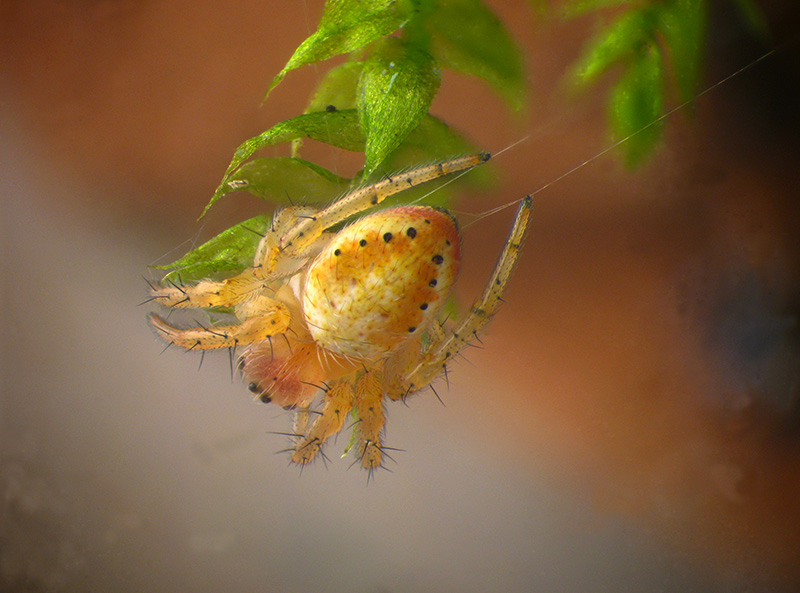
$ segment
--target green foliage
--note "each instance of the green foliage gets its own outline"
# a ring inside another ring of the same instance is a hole
[[[440,86],[440,68],[450,68],[485,80],[516,109],[524,103],[525,88],[521,54],[498,18],[479,0],[327,0],[317,30],[303,41],[269,86],[269,94],[292,70],[348,53],[348,61],[331,69],[320,82],[303,114],[278,123],[239,145],[221,181],[202,214],[229,192],[244,190],[273,203],[325,203],[374,176],[424,162],[477,151],[463,137],[427,112]],[[216,272],[244,269],[257,246],[257,236],[238,224],[166,267],[186,281]],[[298,156],[305,138],[347,150],[365,152],[365,167],[357,179],[345,179]],[[259,149],[291,142],[293,157],[252,158]],[[407,201],[426,196],[430,191],[422,187],[394,199]],[[440,190],[426,202],[444,205],[450,193]],[[253,219],[243,225],[263,227],[263,221]],[[469,175],[472,180],[481,180],[481,173]]]
[[[206,278],[212,278],[219,275],[231,275],[240,272],[252,263],[253,256],[261,237],[268,229],[271,220],[269,216],[262,215],[250,219],[224,231],[178,260],[168,265],[153,267],[170,271],[162,281],[191,284]]]
[[[270,91],[279,84],[287,73],[302,66],[326,60],[332,57],[356,50],[395,31],[404,24],[413,12],[413,6],[409,3],[399,2],[395,0],[327,0],[317,31],[299,46],[287,64],[273,80],[270,86]]]
[[[650,155],[657,146],[661,135],[661,119],[665,114],[666,97],[671,93],[680,103],[689,103],[696,94],[701,76],[703,52],[707,27],[708,0],[572,0],[563,7],[563,15],[572,18],[599,11],[604,18],[607,10],[612,10],[611,23],[602,26],[586,46],[582,55],[573,67],[570,76],[575,88],[582,89],[596,82],[611,68],[618,68],[622,71],[611,89],[608,107],[610,128],[617,140],[626,140],[620,144],[626,163],[631,167],[639,164]],[[737,4],[747,23],[760,35],[766,30],[764,18],[753,0],[730,0]]]
[[[330,69],[322,78],[302,114],[276,124],[240,145],[203,214],[218,200],[232,191],[244,190],[273,203],[326,203],[343,193],[382,174],[476,150],[458,133],[428,112],[440,85],[440,69],[448,68],[483,80],[514,109],[522,108],[526,94],[522,54],[502,23],[482,0],[326,0],[317,30],[302,42],[269,86],[268,94],[295,69],[346,54],[346,61]],[[626,163],[631,167],[643,162],[659,143],[667,98],[687,103],[695,96],[702,72],[702,58],[707,26],[707,0],[570,0],[560,8],[561,16],[580,19],[595,14],[600,24],[568,75],[575,89],[585,90],[613,71],[619,71],[610,92],[608,104],[609,127],[620,143]],[[170,279],[179,273],[185,282],[220,272],[241,270],[251,261],[261,231],[267,226],[267,217],[258,217],[231,228],[167,267]],[[350,151],[364,152],[364,170],[353,179],[347,179],[299,157],[305,138]],[[757,35],[766,35],[765,19],[753,0],[731,0]],[[252,158],[259,149],[290,142],[292,157]],[[425,188],[418,188],[392,199],[415,200],[431,193]],[[527,0],[533,11],[542,15],[547,9],[547,0]],[[438,190],[433,200],[446,205],[449,193]],[[469,173],[473,181],[485,179],[486,170]]]
[[[221,195],[235,190],[245,190],[271,203],[291,205],[296,203],[311,204],[324,204],[341,194],[349,187],[350,180],[339,176],[320,166],[302,159],[293,157],[277,157],[273,158],[256,158],[245,163],[228,179],[221,190]]]
[[[609,115],[611,127],[620,137],[629,139],[623,144],[626,163],[632,167],[638,164],[652,149],[659,139],[662,127],[660,117],[663,107],[663,96],[660,85],[662,75],[660,49],[656,46],[646,46],[640,50],[644,54],[632,62],[614,86],[609,103]]]
[[[425,26],[432,39],[432,52],[441,66],[483,79],[501,95],[512,109],[521,110],[526,94],[526,86],[522,56],[514,41],[502,23],[488,7],[478,0],[450,0],[438,2],[435,9],[430,11],[425,20]]]
[[[359,80],[356,102],[362,130],[366,139],[365,154],[365,177],[370,176],[392,151],[396,149],[426,114],[439,87],[440,77],[435,61],[429,54],[406,41],[395,38],[389,38],[378,44],[364,64]]]
[[[271,92],[291,70],[349,52],[349,62],[332,69],[320,84],[306,111],[309,115],[331,106],[341,111],[355,108],[363,134],[364,146],[348,146],[316,136],[305,135],[346,149],[365,151],[364,180],[372,175],[405,140],[427,113],[439,87],[439,68],[448,68],[482,78],[516,109],[524,104],[525,86],[521,53],[497,17],[479,0],[328,0],[317,30],[301,44],[271,84]],[[226,177],[247,158],[246,151],[273,143],[276,134],[270,130],[241,146],[235,155]]]

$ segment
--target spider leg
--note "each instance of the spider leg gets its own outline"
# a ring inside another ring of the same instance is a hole
[[[322,410],[309,429],[297,443],[292,456],[292,462],[304,465],[310,463],[316,456],[327,439],[341,430],[346,418],[353,406],[353,387],[351,383],[345,381],[341,381],[334,384],[325,394],[325,400]],[[307,416],[301,424],[305,425],[307,421]]]
[[[205,280],[193,286],[185,286],[175,283],[169,283],[169,287],[151,287],[151,300],[155,300],[166,306],[174,308],[192,308],[231,307],[249,298],[256,291],[262,289],[262,282],[257,279],[250,269],[238,275],[220,282]]]
[[[488,161],[490,157],[490,153],[480,153],[422,167],[386,178],[376,183],[357,189],[316,214],[305,217],[290,228],[281,237],[277,244],[273,244],[269,250],[263,253],[265,266],[270,270],[274,269],[280,255],[293,258],[307,252],[322,235],[325,230],[350,217],[382,202],[385,198],[425,182],[453,173],[466,170]]]
[[[310,406],[302,406],[297,409],[294,415],[293,426],[294,434],[300,436],[304,434],[309,424],[311,412]]]
[[[492,275],[481,296],[472,307],[470,311],[449,336],[434,340],[424,353],[419,363],[407,373],[405,382],[408,386],[407,390],[412,393],[421,389],[430,383],[444,371],[446,364],[475,338],[480,330],[489,322],[502,301],[501,296],[517,262],[529,225],[531,209],[531,200],[528,195],[521,203],[516,215],[515,221]]]
[[[367,372],[358,379],[355,389],[355,413],[358,418],[356,444],[356,453],[361,463],[362,467],[371,471],[380,467],[382,462],[381,433],[385,423],[385,414],[383,408],[383,384],[374,372]]]
[[[330,238],[326,233],[322,233],[302,251],[291,255],[278,257],[281,253],[280,244],[281,237],[287,233],[295,226],[306,220],[313,219],[318,212],[318,208],[295,206],[278,210],[273,217],[271,229],[267,232],[259,243],[255,254],[253,272],[256,277],[263,279],[275,279],[292,275],[304,265],[308,259],[318,252]]]
[[[149,321],[160,337],[169,343],[188,350],[198,349],[202,350],[224,348],[233,348],[267,339],[272,336],[283,333],[288,329],[290,321],[290,315],[286,306],[277,301],[271,301],[272,305],[269,309],[262,310],[260,315],[249,318],[237,325],[223,325],[208,327],[199,327],[183,329],[177,328],[169,324],[162,318],[154,313],[148,316]]]

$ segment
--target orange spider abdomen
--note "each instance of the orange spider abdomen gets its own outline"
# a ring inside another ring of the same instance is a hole
[[[337,354],[364,359],[375,359],[392,351],[410,338],[416,336],[432,322],[448,296],[458,273],[460,262],[460,239],[454,219],[446,212],[429,207],[405,206],[381,211],[361,219],[339,232],[310,265],[302,297],[303,311],[310,333],[319,346]]]

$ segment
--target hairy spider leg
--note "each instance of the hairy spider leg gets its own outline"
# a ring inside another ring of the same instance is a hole
[[[193,286],[188,286],[172,283],[168,286],[156,288],[152,288],[150,292],[153,299],[163,305],[173,308],[193,308],[232,307],[249,299],[253,295],[263,291],[263,282],[254,275],[253,271],[248,269],[234,277],[221,281],[204,280]]]
[[[501,296],[515,267],[529,226],[531,209],[531,200],[529,196],[523,199],[517,212],[514,224],[496,265],[494,271],[481,296],[474,304],[468,314],[446,338],[432,341],[419,362],[405,377],[406,394],[418,391],[428,385],[442,373],[448,361],[461,351],[491,319],[502,301]]]
[[[272,336],[285,333],[290,325],[290,312],[284,303],[263,297],[258,316],[248,318],[238,325],[224,325],[179,329],[169,324],[162,318],[154,313],[147,316],[151,325],[165,341],[188,350],[201,349],[199,350],[226,348],[232,348],[268,339]]]
[[[303,431],[303,435],[296,445],[292,458],[292,462],[303,465],[307,464],[313,460],[327,439],[341,430],[347,417],[353,406],[354,398],[353,382],[346,380],[340,380],[325,392],[323,408],[307,431]],[[300,410],[306,421],[308,410]]]
[[[360,377],[356,384],[355,391],[355,414],[358,420],[356,427],[356,456],[360,461],[362,467],[371,471],[380,467],[382,462],[381,433],[385,423],[385,415],[383,407],[383,384],[374,372],[367,372]]]
[[[279,242],[264,253],[264,266],[269,270],[274,269],[280,256],[299,257],[310,249],[320,237],[324,231],[354,215],[380,203],[388,197],[431,180],[453,173],[467,170],[488,161],[492,156],[488,153],[482,153],[456,158],[449,161],[429,165],[389,177],[383,180],[356,190],[314,215],[305,218],[292,227],[281,237]]]
[[[280,239],[301,221],[315,218],[320,209],[312,207],[295,206],[277,210],[273,216],[270,230],[264,235],[257,248],[254,259],[253,273],[258,279],[273,280],[292,275],[305,265],[308,259],[316,255],[333,236],[329,233],[322,233],[307,245],[304,250],[291,254],[281,254]],[[276,254],[276,259],[270,260],[272,254]]]

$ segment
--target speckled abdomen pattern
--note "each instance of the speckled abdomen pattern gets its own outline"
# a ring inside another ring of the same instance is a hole
[[[332,352],[355,358],[374,359],[391,351],[423,330],[433,321],[448,295],[457,276],[460,263],[460,240],[454,218],[447,212],[424,206],[406,206],[384,210],[364,218],[342,230],[317,257],[310,267],[302,299],[304,315],[313,338],[322,347]]]

